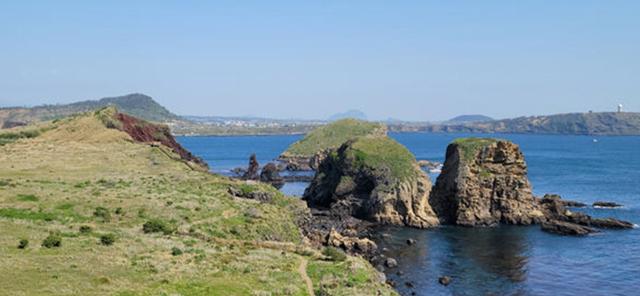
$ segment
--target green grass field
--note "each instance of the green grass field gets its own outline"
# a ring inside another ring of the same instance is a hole
[[[165,147],[133,142],[127,134],[114,129],[107,129],[96,116],[88,114],[45,124],[47,129],[33,137],[22,137],[0,146],[0,254],[0,295],[309,295],[306,279],[310,279],[312,291],[317,295],[388,295],[396,295],[389,287],[380,283],[378,275],[366,260],[354,256],[340,262],[327,261],[320,252],[307,244],[295,222],[307,209],[302,201],[283,195],[268,185],[241,182],[193,169]],[[234,197],[227,193],[230,186],[271,192],[273,199],[266,203]],[[43,247],[43,241],[50,236],[59,237],[60,247]],[[19,248],[20,240],[29,240],[25,248]],[[10,130],[2,133],[19,133],[19,130]],[[153,226],[142,229],[146,222]]]

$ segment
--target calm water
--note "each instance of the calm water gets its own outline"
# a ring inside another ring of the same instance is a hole
[[[431,230],[421,230],[393,227],[380,229],[392,235],[379,244],[389,250],[387,254],[398,259],[399,267],[387,275],[398,283],[399,290],[406,295],[413,291],[418,295],[640,295],[640,230],[610,231],[583,238],[557,236],[542,232],[536,227],[503,226],[495,228],[475,228],[443,227]],[[597,200],[613,201],[626,205],[621,209],[585,209],[590,214],[596,216],[610,216],[640,224],[640,137],[598,137],[595,143],[593,137],[580,136],[514,135],[498,135],[521,145],[529,166],[529,175],[535,194],[557,193],[568,199],[591,203]],[[291,143],[302,136],[243,137],[182,137],[178,139],[184,146],[207,161],[215,172],[228,174],[230,169],[239,166],[246,166],[249,154],[256,153],[261,164],[272,160]],[[406,146],[420,159],[443,161],[446,145],[454,139],[469,134],[439,134],[408,133],[390,135]],[[304,190],[306,183],[288,184],[282,190],[289,194],[298,195]],[[450,275],[453,279],[451,286],[443,287],[436,282],[440,275]],[[418,243],[409,247],[404,243],[407,238],[417,239]],[[409,289],[404,282],[411,282],[414,287]],[[396,275],[395,271],[403,271],[403,276]]]

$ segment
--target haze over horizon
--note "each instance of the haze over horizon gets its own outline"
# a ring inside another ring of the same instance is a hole
[[[481,114],[497,118],[588,111],[614,111],[617,104],[622,103],[627,111],[640,111],[640,35],[639,2],[567,1],[562,2],[524,1],[459,1],[455,2],[413,1],[392,4],[374,1],[303,3],[288,1],[257,3],[239,3],[234,1],[179,3],[148,1],[112,1],[106,2],[60,1],[45,3],[21,1],[0,4],[0,40],[3,50],[0,60],[0,107],[64,103],[122,95],[135,92],[149,95],[173,112],[181,115],[254,116],[274,118],[322,119],[352,109],[362,110],[369,119],[382,120],[390,118],[421,121],[445,120],[463,114]]]

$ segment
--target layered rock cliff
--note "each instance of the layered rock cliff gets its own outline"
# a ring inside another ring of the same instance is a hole
[[[438,221],[428,202],[431,185],[429,178],[420,169],[413,155],[404,147],[390,138],[377,136],[378,137],[365,137],[349,141],[336,150],[331,151],[321,163],[311,184],[307,189],[303,197],[312,208],[328,209],[333,215],[350,216],[381,224],[403,225],[424,228],[437,225]]]
[[[527,167],[523,155],[518,146],[510,142],[501,140],[468,138],[457,140],[447,147],[446,160],[441,174],[438,178],[430,199],[431,204],[443,223],[471,226],[480,225],[492,225],[500,223],[511,224],[532,224],[540,220],[542,213],[537,207],[527,176]]]

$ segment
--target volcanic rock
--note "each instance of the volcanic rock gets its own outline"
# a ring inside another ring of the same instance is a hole
[[[347,142],[338,149],[329,153],[320,166],[310,186],[306,189],[303,197],[311,207],[328,209],[335,214],[342,216],[351,216],[381,224],[403,225],[422,228],[438,225],[438,220],[429,205],[428,200],[431,184],[430,180],[418,166],[413,155],[404,147],[388,137],[364,137]]]
[[[430,203],[442,223],[470,226],[489,226],[501,223],[526,225],[539,222],[543,217],[542,212],[538,208],[527,177],[527,166],[523,155],[517,145],[506,140],[467,138],[456,140],[447,147],[446,159],[442,172],[439,176],[430,197]]]
[[[257,160],[256,154],[252,154],[250,157],[249,164],[247,169],[244,174],[243,173],[242,179],[249,180],[258,180],[259,178],[258,171],[259,173],[259,164]]]
[[[593,207],[610,208],[622,207],[622,205],[614,202],[601,201],[597,201],[593,203]]]
[[[263,182],[272,184],[273,186],[277,188],[281,188],[284,184],[284,178],[280,176],[278,169],[276,165],[272,163],[269,163],[263,167],[260,174],[260,181]]]

